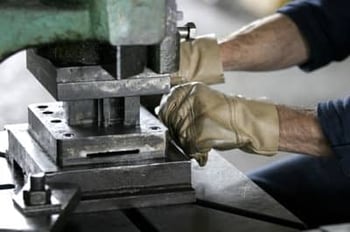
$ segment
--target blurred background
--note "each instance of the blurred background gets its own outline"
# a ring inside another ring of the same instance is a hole
[[[226,83],[214,86],[215,88],[228,94],[240,94],[251,97],[266,97],[278,103],[306,107],[315,107],[318,102],[348,96],[350,87],[350,62],[347,60],[341,63],[334,63],[312,73],[305,73],[297,68],[292,68],[287,70],[262,73],[230,72],[225,74]],[[179,9],[184,12],[184,20],[178,24],[184,24],[189,21],[196,22],[198,35],[214,33],[220,38],[225,36],[254,20],[275,11],[275,9],[286,1],[280,0],[177,0]],[[27,104],[52,101],[54,100],[46,91],[31,75],[25,68],[25,52],[20,52],[0,64],[0,128],[3,129],[5,124],[22,123],[27,121]],[[273,157],[265,157],[247,154],[236,150],[220,152],[227,159],[244,172],[248,172],[274,161],[294,155],[281,153]]]

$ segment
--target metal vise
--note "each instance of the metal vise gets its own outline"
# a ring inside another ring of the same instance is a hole
[[[60,0],[26,0],[0,2],[0,27],[2,31],[8,28],[8,33],[0,37],[0,57],[5,57],[9,54],[26,47],[37,47],[27,51],[27,67],[46,89],[55,97],[58,102],[31,105],[28,109],[28,124],[6,126],[9,136],[8,157],[14,170],[22,171],[25,185],[13,200],[23,215],[58,214],[77,205],[74,212],[92,212],[115,209],[156,205],[187,203],[195,201],[194,192],[191,185],[191,164],[167,139],[165,127],[149,112],[140,105],[141,96],[167,93],[170,89],[170,73],[176,72],[178,68],[180,38],[188,38],[192,32],[192,26],[180,28],[180,34],[177,27],[178,12],[175,0]],[[31,175],[30,179],[41,183],[41,190],[31,189],[27,180]],[[28,196],[40,196],[46,200],[32,202]],[[14,21],[10,21],[13,14],[20,16]],[[20,34],[20,40],[11,40]],[[49,195],[45,195],[47,188],[51,189]],[[80,197],[75,196],[80,190]],[[33,178],[39,174],[40,178]]]

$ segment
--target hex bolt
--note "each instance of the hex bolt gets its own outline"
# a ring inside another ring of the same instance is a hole
[[[51,191],[48,185],[45,184],[45,173],[40,173],[36,174],[32,174],[29,178],[30,184],[29,190],[23,190],[23,198],[25,205],[30,206],[37,206],[50,204],[51,195]]]
[[[43,173],[38,173],[30,176],[30,191],[45,191],[45,174]]]
[[[181,39],[189,40],[193,40],[195,38],[196,32],[196,25],[192,22],[190,22],[185,25],[186,26],[180,27],[178,27],[178,31]]]

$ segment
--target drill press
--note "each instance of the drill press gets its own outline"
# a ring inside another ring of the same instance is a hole
[[[6,46],[2,42],[2,57],[24,47],[35,45],[41,45],[27,51],[27,68],[58,102],[36,104],[28,106],[28,124],[12,125],[7,126],[9,141],[8,157],[13,169],[21,173],[20,177],[24,177],[24,187],[14,196],[14,202],[18,209],[26,216],[49,214],[63,215],[69,209],[78,212],[92,212],[137,207],[186,203],[193,202],[195,198],[191,183],[191,165],[175,147],[167,140],[166,129],[158,120],[140,104],[141,97],[166,93],[170,90],[170,73],[177,72],[179,56],[179,40],[190,36],[193,26],[183,27],[178,33],[177,20],[179,15],[175,0],[137,1],[120,1],[116,0],[94,1],[32,1],[25,3],[31,13],[28,17],[37,14],[52,20],[52,13],[63,18],[76,17],[76,20],[87,20],[92,31],[86,33],[79,28],[70,28],[67,20],[63,26],[61,21],[38,21],[39,26],[33,22],[33,28],[39,29],[36,39],[28,34],[26,42],[20,41],[14,42],[15,46]],[[60,24],[56,31],[56,37],[48,36],[54,31],[51,27],[47,34],[42,29]],[[6,8],[20,11],[20,6],[15,7],[10,1]],[[154,12],[159,16],[154,22],[148,21]],[[90,12],[90,17],[86,18],[85,12]],[[75,41],[80,37],[83,41]]]

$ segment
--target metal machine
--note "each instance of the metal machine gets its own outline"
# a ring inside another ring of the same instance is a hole
[[[251,223],[268,231],[292,230],[303,227],[301,222],[253,184],[236,169],[230,169],[230,165],[215,154],[211,156],[215,162],[205,169],[200,168],[186,158],[167,136],[166,128],[141,104],[143,97],[164,94],[170,90],[170,74],[178,70],[180,39],[190,39],[193,33],[193,24],[178,28],[177,21],[181,14],[177,9],[175,0],[33,0],[19,1],[9,0],[0,2],[0,32],[7,31],[0,37],[0,58],[4,58],[18,50],[30,47],[27,53],[27,67],[58,102],[34,104],[28,107],[28,124],[10,125],[6,127],[8,134],[8,147],[6,155],[15,178],[17,188],[14,195],[10,196],[8,190],[0,192],[0,210],[2,214],[9,213],[11,222],[0,222],[0,230],[11,231],[93,231],[97,230],[148,231],[210,230],[231,231],[229,226],[219,224],[230,219],[229,225]],[[242,204],[230,198],[235,194],[241,199],[243,191],[246,202]],[[265,198],[265,203],[257,203],[256,195]],[[221,165],[222,174],[210,166]],[[177,225],[176,217],[182,218],[183,227]],[[258,205],[252,210],[252,202]],[[254,194],[249,197],[247,191]]]

